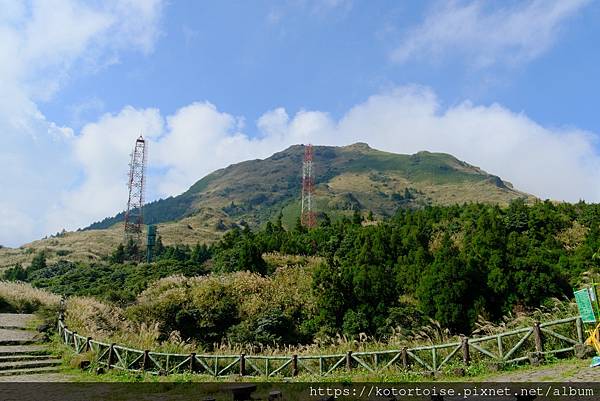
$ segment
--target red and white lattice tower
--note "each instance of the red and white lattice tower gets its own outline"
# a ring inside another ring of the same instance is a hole
[[[141,134],[136,141],[135,146],[131,155],[130,168],[128,179],[129,194],[125,219],[125,239],[127,242],[130,238],[139,244],[141,239],[143,223],[143,213],[145,178],[145,173],[147,153],[147,147],[144,139]]]
[[[305,145],[305,150],[303,162],[302,179],[302,190],[301,213],[301,222],[303,226],[311,228],[316,226],[316,215],[313,209],[314,185],[313,156],[313,149],[311,144]]]

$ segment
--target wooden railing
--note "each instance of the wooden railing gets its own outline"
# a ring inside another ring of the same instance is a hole
[[[462,337],[459,342],[382,351],[355,352],[349,351],[345,354],[272,356],[256,355],[180,354],[163,353],[134,349],[115,344],[110,344],[94,340],[90,337],[84,337],[68,329],[63,320],[59,318],[58,331],[61,339],[77,353],[94,352],[97,364],[110,368],[162,375],[189,372],[217,377],[235,374],[243,376],[289,377],[305,374],[317,376],[327,376],[339,371],[385,372],[396,369],[431,372],[437,372],[448,366],[467,366],[474,362],[513,363],[529,360],[532,356],[540,358],[544,355],[566,353],[574,350],[574,345],[584,343],[583,325],[579,316],[541,323],[536,322],[534,326],[482,337]]]

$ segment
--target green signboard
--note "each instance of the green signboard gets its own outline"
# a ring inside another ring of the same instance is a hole
[[[586,288],[574,292],[575,298],[579,311],[581,318],[584,323],[596,323],[596,318],[592,302],[591,296],[591,292]]]

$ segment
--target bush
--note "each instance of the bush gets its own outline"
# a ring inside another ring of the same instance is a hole
[[[157,323],[136,322],[128,319],[124,310],[116,306],[103,303],[91,297],[73,297],[68,299],[66,305],[65,322],[70,329],[102,341],[123,344],[142,350],[149,349],[166,352],[189,352],[195,344],[184,344],[176,333],[171,333],[161,340],[161,333]]]
[[[23,268],[21,264],[16,264],[15,266],[7,269],[4,273],[4,279],[10,281],[26,281],[27,277],[27,271]]]
[[[29,283],[0,281],[0,307],[2,312],[21,313],[32,313],[37,312],[49,314],[58,312],[60,300],[60,296],[46,291],[34,288]]]
[[[278,270],[270,277],[263,277],[255,273],[239,272],[189,278],[181,276],[174,276],[162,279],[152,284],[137,298],[136,303],[127,309],[127,313],[133,321],[148,324],[158,323],[162,339],[166,339],[172,331],[180,332],[182,338],[194,340],[209,348],[226,338],[231,342],[260,343],[279,341],[286,343],[297,343],[311,339],[312,333],[308,333],[303,330],[303,322],[309,319],[315,308],[315,303],[310,289],[311,277],[309,269],[295,268],[283,268]]]

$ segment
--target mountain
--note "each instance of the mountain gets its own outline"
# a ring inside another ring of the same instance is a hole
[[[449,154],[422,152],[412,155],[401,155],[376,150],[363,143],[342,147],[314,146],[315,193],[317,210],[335,215],[342,214],[358,209],[386,216],[393,214],[400,207],[417,207],[429,204],[450,204],[475,201],[505,204],[514,198],[530,196],[512,188],[511,184],[457,159]],[[299,197],[304,146],[295,145],[264,160],[250,160],[218,170],[202,178],[181,195],[153,202],[144,207],[145,219],[148,225],[181,219],[208,210],[217,210],[236,221],[243,220],[254,225],[264,223],[283,210],[285,223],[292,224],[299,213]],[[86,229],[104,229],[124,220],[124,212],[91,225]]]
[[[315,196],[316,211],[325,212],[333,218],[352,214],[354,210],[371,211],[377,216],[390,216],[399,208],[417,208],[432,204],[445,205],[468,202],[484,202],[504,205],[516,198],[534,199],[531,195],[519,191],[500,178],[447,154],[422,151],[412,155],[396,154],[373,149],[363,142],[343,147],[314,146]],[[263,160],[249,160],[215,171],[196,182],[183,194],[149,203],[144,209],[146,224],[159,224],[158,229],[165,243],[182,243],[212,242],[230,227],[243,221],[253,226],[259,226],[282,212],[284,225],[292,227],[300,213],[301,174],[304,149],[303,145],[294,145]],[[107,254],[122,238],[122,224],[124,212],[93,224],[81,231],[39,241],[26,245],[24,249],[47,249],[58,256],[77,259],[95,259]],[[19,250],[0,249],[0,268],[21,259]]]

